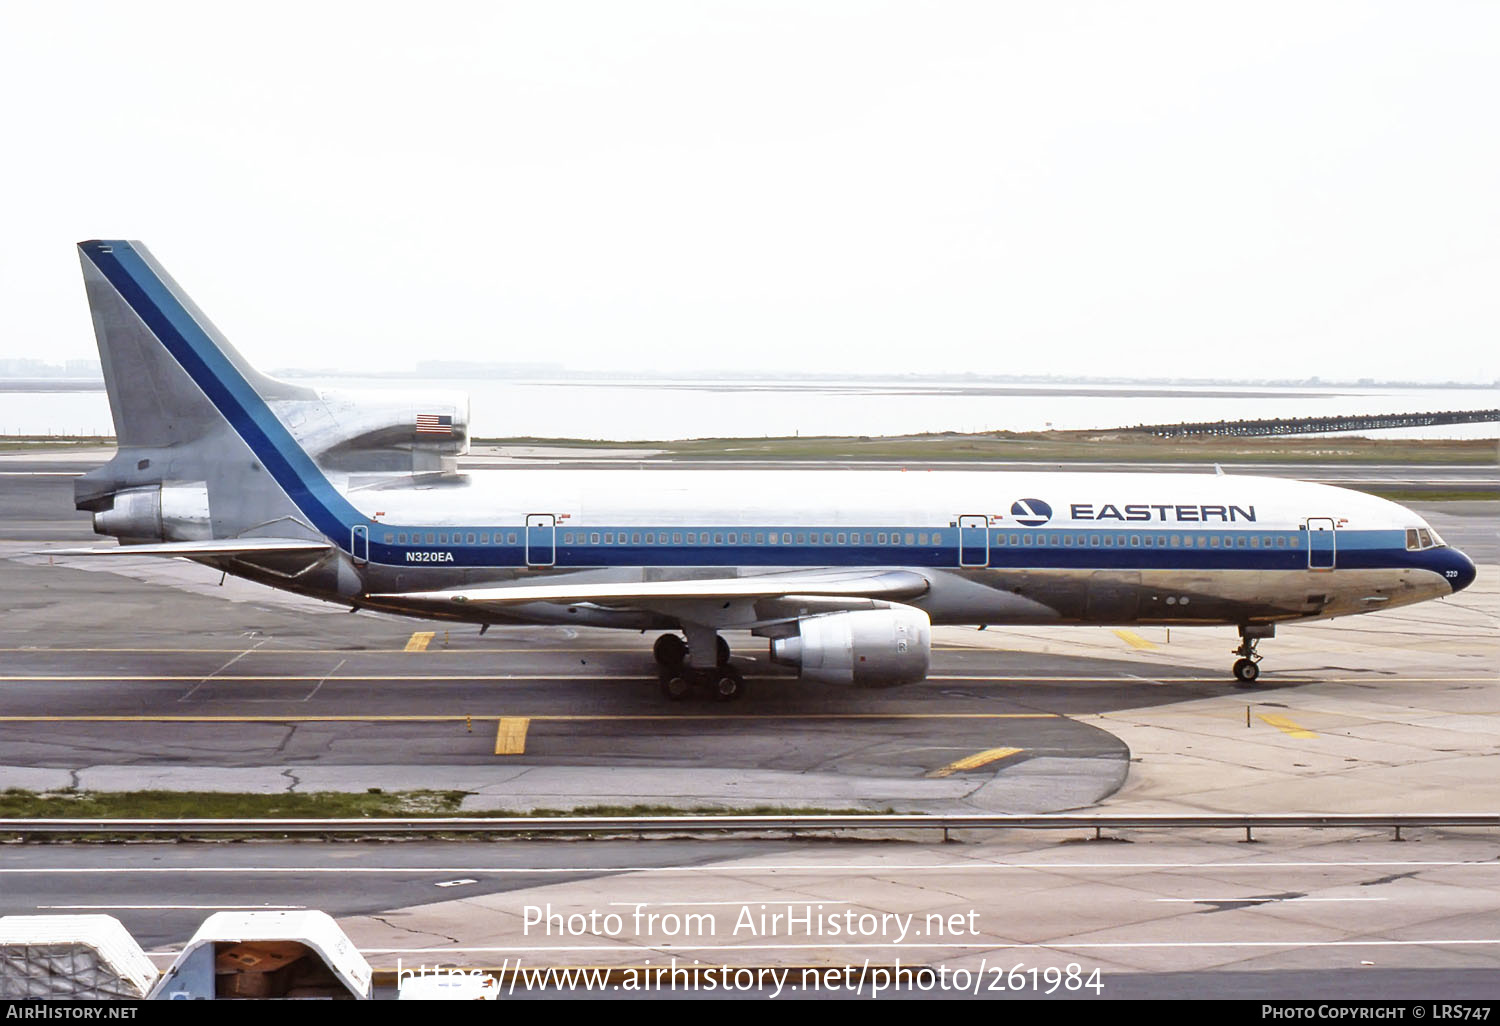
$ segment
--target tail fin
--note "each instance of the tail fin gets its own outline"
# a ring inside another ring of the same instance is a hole
[[[94,240],[79,244],[80,259],[119,446],[155,448],[182,444],[201,437],[222,418],[188,372],[164,335],[181,337],[183,328],[193,328],[217,350],[262,399],[316,398],[314,391],[271,379],[255,370],[233,347],[140,242]],[[178,325],[178,331],[160,333],[170,322],[172,312],[190,323]]]
[[[297,536],[320,534],[347,544],[351,525],[363,521],[267,404],[271,400],[321,401],[314,390],[281,382],[259,373],[237,352],[139,242],[95,240],[78,246],[120,448],[114,460],[79,479],[74,492],[78,507],[95,511],[96,530],[139,541],[236,537],[278,521],[301,525]],[[174,522],[166,508],[174,504],[190,511]]]

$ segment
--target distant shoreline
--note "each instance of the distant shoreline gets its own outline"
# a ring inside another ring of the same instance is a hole
[[[1157,438],[1120,429],[1031,433],[993,432],[975,434],[945,433],[881,436],[812,436],[659,440],[605,440],[552,437],[471,438],[472,455],[485,450],[523,460],[532,455],[527,450],[568,451],[570,458],[606,457],[617,451],[631,458],[645,450],[652,460],[706,462],[833,460],[848,462],[1015,462],[1039,464],[1077,462],[1241,463],[1245,462],[1493,465],[1500,461],[1500,442],[1495,439],[1396,439],[1355,436],[1285,436],[1238,438]],[[49,447],[69,449],[115,446],[114,436],[0,435],[0,451],[42,451]]]

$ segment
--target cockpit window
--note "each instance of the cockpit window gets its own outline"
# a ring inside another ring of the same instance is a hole
[[[1406,548],[1410,551],[1424,550],[1436,547],[1444,547],[1446,544],[1436,531],[1429,528],[1406,528],[1405,532],[1406,538]]]

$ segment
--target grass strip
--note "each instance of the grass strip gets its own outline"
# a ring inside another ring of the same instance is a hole
[[[171,791],[158,790],[129,792],[73,791],[38,792],[14,788],[0,792],[0,819],[314,819],[454,817],[643,817],[689,815],[841,815],[872,814],[868,809],[762,806],[750,808],[689,808],[667,805],[597,805],[568,809],[542,809],[521,812],[461,809],[462,802],[471,792],[452,790],[423,790],[386,792],[374,787],[364,792],[244,793]]]

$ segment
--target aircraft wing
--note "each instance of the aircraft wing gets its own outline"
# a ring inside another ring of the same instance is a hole
[[[322,552],[333,548],[330,542],[304,539],[270,538],[250,538],[227,539],[123,545],[101,548],[56,549],[41,551],[36,554],[54,556],[132,556],[136,555],[188,557],[239,556]]]
[[[532,584],[370,595],[374,599],[506,605],[539,602],[626,605],[717,599],[785,598],[795,596],[863,598],[902,601],[920,596],[930,588],[928,579],[911,570],[874,570],[861,574],[847,575],[790,574],[735,578],[594,583]]]

